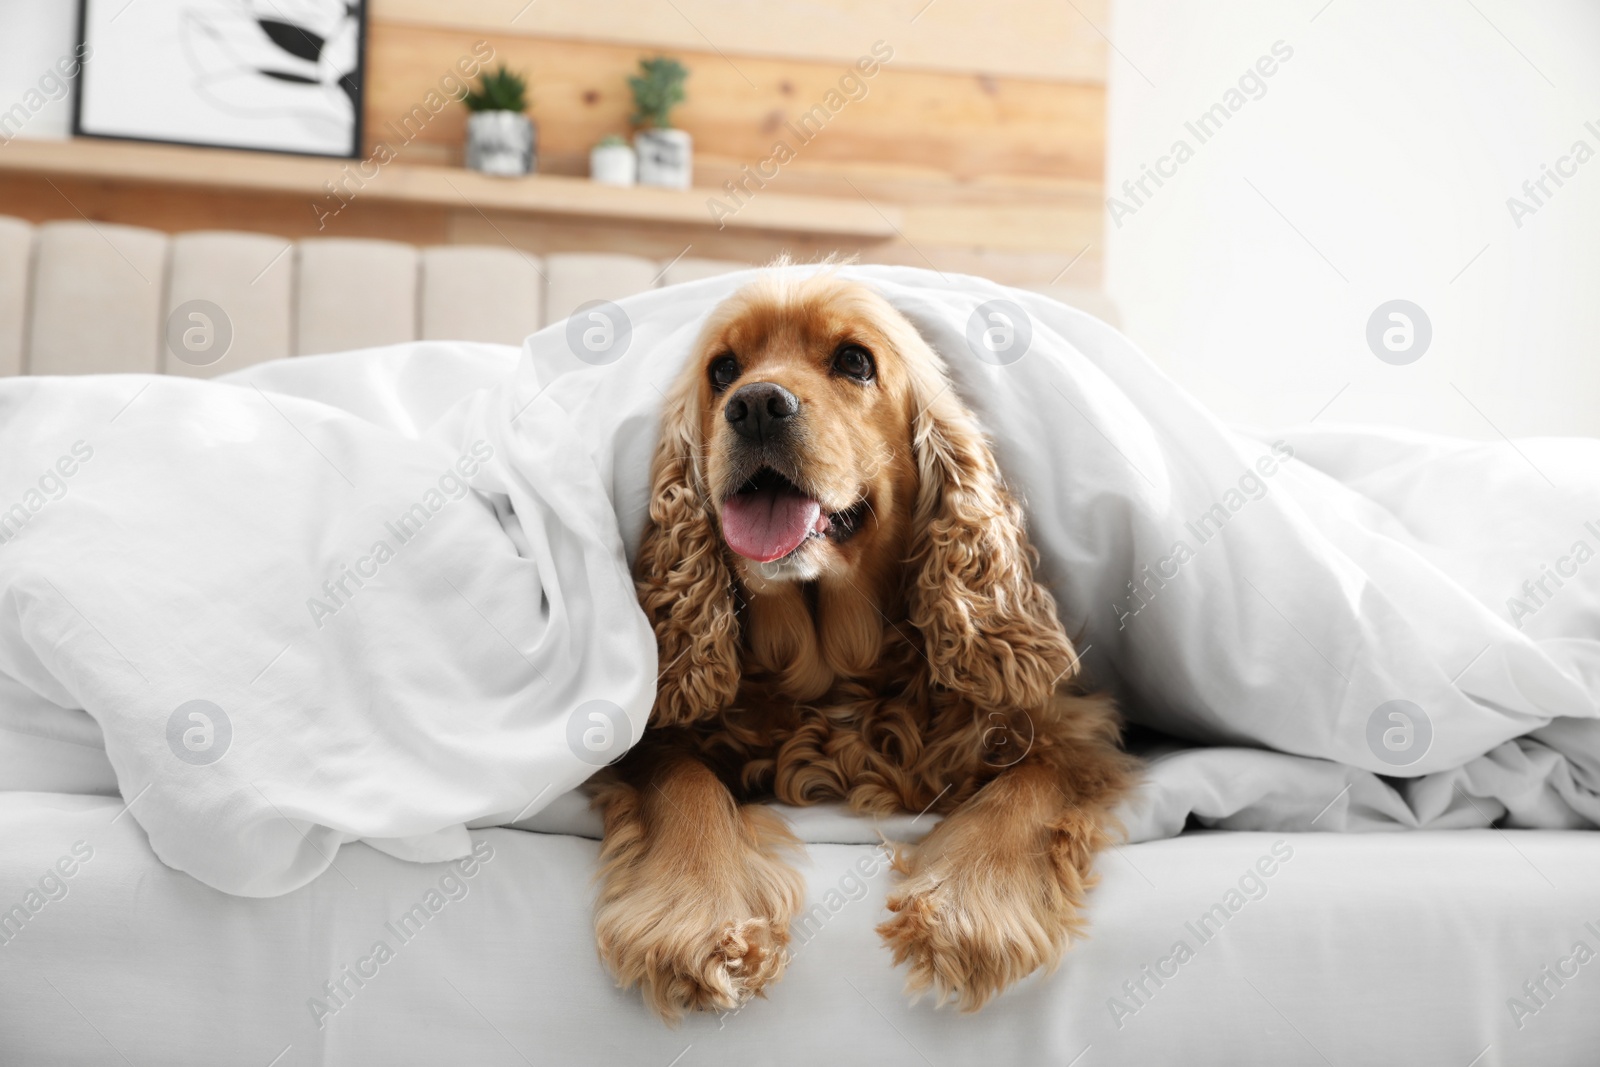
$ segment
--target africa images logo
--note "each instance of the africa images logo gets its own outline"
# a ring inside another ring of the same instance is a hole
[[[1175,940],[1167,954],[1141,966],[1136,974],[1122,983],[1119,994],[1107,998],[1107,1009],[1118,1030],[1152,1003],[1163,989],[1180,976],[1184,967],[1206,946],[1221,937],[1227,925],[1249,905],[1267,898],[1270,888],[1268,880],[1280,872],[1294,857],[1294,848],[1286,840],[1272,842],[1268,852],[1257,858],[1215,902],[1195,919],[1184,923],[1183,934]]]
[[[1231,521],[1249,505],[1264,498],[1271,489],[1268,482],[1294,455],[1293,447],[1281,440],[1272,443],[1270,454],[1260,456],[1214,503],[1185,524],[1184,530],[1195,540],[1193,546],[1184,538],[1177,539],[1166,554],[1152,565],[1144,564],[1126,584],[1128,593],[1121,604],[1111,605],[1118,618],[1118,630],[1126,629],[1129,621],[1150,605],[1159,595],[1206,546],[1220,536]]]
[[[1430,717],[1420,706],[1410,700],[1396,699],[1381,704],[1370,714],[1366,727],[1366,739],[1369,750],[1383,763],[1397,767],[1409,766],[1421,760],[1431,748],[1433,730]]]
[[[71,445],[70,453],[59,456],[54,464],[45,468],[38,478],[35,486],[31,486],[13,503],[8,506],[0,504],[0,546],[16,538],[35,516],[48,505],[65,497],[70,489],[69,481],[94,455],[94,449],[82,439]]]
[[[1260,101],[1269,91],[1269,81],[1295,54],[1292,46],[1280,39],[1270,46],[1270,55],[1262,55],[1240,75],[1235,84],[1226,89],[1218,100],[1194,119],[1184,123],[1185,136],[1176,137],[1167,152],[1156,159],[1153,165],[1141,162],[1138,177],[1122,181],[1120,189],[1122,197],[1114,195],[1106,197],[1106,208],[1113,223],[1120,230],[1125,219],[1138,213],[1167,182],[1177,177],[1181,167],[1195,157],[1197,149],[1221,133],[1229,121],[1252,101]]]
[[[322,588],[325,598],[313,596],[307,599],[307,607],[317,630],[346,606],[369,580],[376,578],[381,568],[395,557],[399,549],[419,535],[427,523],[450,503],[465,498],[471,491],[467,482],[494,453],[493,447],[484,440],[473,443],[419,500],[392,521],[384,523],[388,537],[374,541],[367,553],[356,559],[353,566],[340,564],[337,576],[323,582]]]
[[[177,759],[194,766],[207,766],[220,760],[230,748],[233,735],[231,721],[223,709],[211,701],[198,699],[185,702],[172,712],[166,723],[166,736],[169,748]]]

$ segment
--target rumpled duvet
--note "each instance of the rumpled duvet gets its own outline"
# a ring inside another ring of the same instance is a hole
[[[57,756],[65,791],[95,776],[85,767],[103,745],[120,793],[162,860],[228,893],[286,893],[336,864],[339,844],[358,839],[402,857],[431,861],[465,854],[465,826],[525,821],[638,739],[651,702],[656,652],[627,577],[648,504],[649,464],[663,397],[707,312],[749,277],[733,275],[646,293],[598,310],[609,345],[598,359],[579,324],[556,324],[515,348],[434,342],[265,364],[211,382],[134,376],[0,380],[0,602],[0,777],[0,788],[47,788]],[[954,387],[989,430],[1090,685],[1116,691],[1150,769],[1122,815],[1133,841],[1176,834],[1189,822],[1234,829],[1355,830],[1481,826],[1579,827],[1600,824],[1600,442],[1584,439],[1469,442],[1366,428],[1233,429],[1221,424],[1108,325],[1049,299],[976,279],[905,268],[842,268],[880,291],[946,358]],[[1009,330],[998,359],[993,324]]]

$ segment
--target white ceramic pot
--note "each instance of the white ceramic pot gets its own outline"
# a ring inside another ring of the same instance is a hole
[[[523,113],[508,111],[480,111],[469,114],[466,164],[469,168],[489,175],[515,177],[532,173],[536,167],[536,129],[531,119]]]
[[[633,148],[625,144],[596,145],[591,151],[590,162],[590,175],[592,180],[598,183],[616,186],[633,186],[637,177],[637,158]]]
[[[670,128],[647,128],[636,133],[633,143],[638,155],[638,180],[640,184],[677,189],[689,189],[692,175],[692,139],[686,131]]]

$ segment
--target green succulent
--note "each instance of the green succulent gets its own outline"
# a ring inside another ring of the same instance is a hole
[[[670,127],[670,111],[685,100],[684,84],[689,73],[677,59],[659,56],[652,59],[640,59],[640,75],[628,77],[628,82],[634,98],[635,112],[630,120],[636,126]]]
[[[467,91],[461,98],[466,107],[473,112],[498,111],[525,112],[528,106],[526,77],[512,72],[503,64],[493,72],[486,72],[481,76],[478,87]]]
[[[603,137],[596,145],[596,147],[604,148],[611,147],[623,147],[627,145],[627,141],[619,135],[614,134],[610,134]]]

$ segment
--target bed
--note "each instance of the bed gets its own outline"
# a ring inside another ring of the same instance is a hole
[[[872,928],[882,917],[886,876],[873,876],[875,829],[863,821],[813,809],[795,819],[809,846],[807,912],[797,926],[793,965],[769,998],[726,1017],[695,1017],[671,1031],[607,979],[593,948],[589,911],[597,843],[576,797],[551,811],[548,831],[499,828],[474,832],[476,847],[491,857],[441,891],[454,865],[411,865],[357,845],[342,850],[336,870],[289,896],[255,900],[226,896],[160,864],[116,797],[10,792],[0,796],[0,904],[19,902],[79,841],[92,850],[56,898],[12,932],[0,952],[0,1060],[33,1065],[228,1063],[316,1067],[386,1063],[676,1064],[750,1063],[1023,1064],[1578,1064],[1594,1062],[1596,966],[1574,960],[1574,945],[1600,945],[1600,840],[1585,832],[1456,831],[1353,835],[1196,832],[1111,852],[1092,902],[1093,932],[1052,976],[1032,978],[976,1016],[909,1006]],[[1217,909],[1245,874],[1274,869],[1226,920]],[[415,917],[432,889],[445,901],[424,921]]]
[[[787,813],[809,847],[808,888],[792,966],[769,1000],[669,1029],[609,981],[594,952],[589,914],[599,826],[577,793],[564,794],[535,815],[472,830],[469,859],[413,864],[358,843],[345,846],[323,874],[290,894],[253,899],[224,894],[160,862],[139,822],[140,794],[121,796],[91,729],[56,730],[0,703],[0,1062],[22,1064],[654,1063],[1054,1063],[1416,1063],[1460,1065],[1590,1063],[1599,1036],[1600,910],[1600,839],[1585,831],[1482,829],[1346,834],[1313,832],[1349,826],[1336,784],[1298,832],[1191,830],[1109,852],[1092,903],[1092,933],[1054,974],[1035,976],[976,1016],[908,1004],[875,932],[888,882],[879,840],[913,840],[927,828],[910,816],[881,825],[827,807]],[[584,305],[738,266],[576,255],[533,261],[502,249],[414,249],[385,242],[290,242],[242,234],[166,235],[68,222],[34,228],[0,219],[0,371],[54,374],[135,370],[201,376],[291,356],[441,336],[505,344]],[[179,358],[161,336],[166,317],[196,300],[229,306],[237,345],[213,365]],[[1227,793],[1230,782],[1199,778],[1190,791]]]

